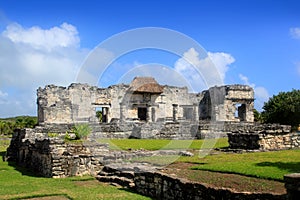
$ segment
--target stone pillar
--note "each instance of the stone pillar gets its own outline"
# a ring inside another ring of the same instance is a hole
[[[198,111],[198,105],[197,104],[193,104],[193,121],[198,121],[199,120]]]
[[[284,176],[285,188],[286,186],[287,194],[287,199],[290,200],[295,200],[299,199],[300,195],[300,173],[291,173],[293,174],[288,174]]]
[[[172,104],[173,108],[173,121],[176,122],[177,121],[177,117],[179,116],[177,116],[178,110],[178,104]]]
[[[146,122],[151,122],[152,121],[152,117],[150,116],[152,116],[151,112],[152,114],[151,109],[151,105],[147,105],[147,109],[146,118]]]
[[[125,121],[125,107],[123,103],[120,103],[120,120],[121,122]]]
[[[109,108],[107,107],[103,107],[103,111],[102,120],[103,122],[108,123],[109,121],[108,116],[108,112]]]

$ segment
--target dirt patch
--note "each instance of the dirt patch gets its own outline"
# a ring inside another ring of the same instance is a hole
[[[199,170],[193,170],[190,168],[198,164],[188,163],[174,163],[161,170],[163,172],[172,175],[174,175],[180,178],[184,178],[189,180],[208,184],[215,187],[229,188],[235,191],[240,192],[249,192],[266,193],[281,194],[285,194],[286,190],[283,183],[278,181],[268,180],[240,175],[224,173],[214,172]]]

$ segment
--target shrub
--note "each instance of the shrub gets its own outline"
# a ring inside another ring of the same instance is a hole
[[[58,137],[59,135],[60,134],[56,133],[49,132],[48,135],[49,139],[50,138]]]
[[[74,126],[72,130],[76,136],[75,140],[76,139],[78,140],[81,139],[86,139],[89,134],[91,133],[91,129],[89,125],[87,124],[78,124]]]

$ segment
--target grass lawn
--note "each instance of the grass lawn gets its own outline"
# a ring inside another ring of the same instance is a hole
[[[7,162],[3,162],[2,157],[4,154],[9,143],[7,140],[0,140],[0,199],[23,199],[37,197],[48,197],[51,199],[117,199],[151,199],[122,189],[121,189],[101,183],[90,176],[84,177],[78,177],[57,179],[38,177],[22,168],[9,165]]]
[[[217,155],[213,155],[207,156],[201,159],[194,156],[193,158],[182,158],[178,159],[182,162],[192,162],[200,164],[192,169],[199,170],[205,170],[230,173],[241,174],[256,177],[268,179],[278,180],[282,181],[285,174],[294,173],[300,173],[300,149],[295,150],[272,151],[270,152],[244,153],[243,154],[221,153]]]
[[[295,150],[288,150],[267,152],[245,153],[241,154],[231,153],[218,152],[212,151],[214,155],[208,155],[203,157],[199,157],[199,151],[194,151],[194,156],[190,157],[178,156],[174,155],[145,157],[141,158],[137,158],[138,161],[142,161],[152,163],[163,166],[168,167],[166,166],[172,163],[189,163],[195,165],[191,168],[195,171],[202,170],[216,172],[230,173],[243,175],[260,178],[274,180],[283,181],[283,175],[291,173],[300,173],[300,149]]]
[[[211,149],[212,147],[217,148],[228,147],[227,139],[223,138],[218,140],[166,140],[113,139],[99,140],[99,142],[104,142],[109,143],[111,149],[135,150],[136,149],[156,150],[163,149],[187,149],[195,154],[191,157],[173,156],[144,157],[140,160],[156,163],[164,165],[174,162],[182,167],[194,169],[182,173],[183,176],[199,179],[204,178],[208,175],[200,172],[208,171],[237,174],[255,177],[282,181],[284,174],[300,172],[300,149],[267,152],[245,153],[229,153],[212,150],[208,156],[199,156],[199,152],[204,152]],[[74,199],[149,199],[125,190],[103,184],[91,177],[79,177],[60,179],[56,179],[37,177],[22,168],[16,168],[0,159],[0,199],[14,199],[44,196],[51,196],[52,200],[54,195]],[[7,140],[0,140],[0,152],[2,156],[6,148],[9,144]],[[230,176],[218,174],[217,179],[225,182],[225,186],[229,184]],[[267,184],[259,181],[255,184],[252,180],[244,179],[249,184],[254,184],[255,189],[260,185],[265,185],[265,188],[272,187]],[[215,177],[217,173],[209,175]],[[241,181],[237,184],[244,184]],[[275,191],[278,186],[275,185]],[[239,177],[234,180],[239,180]]]
[[[109,143],[111,149],[121,149],[125,150],[132,149],[132,150],[137,149],[156,150],[163,149],[187,149],[194,152],[195,156],[191,157],[168,156],[148,157],[144,157],[137,160],[149,162],[161,165],[167,165],[173,162],[185,162],[199,164],[192,168],[195,170],[203,170],[239,174],[261,178],[267,179],[278,180],[282,181],[284,174],[300,172],[300,149],[291,150],[275,151],[266,152],[246,153],[239,154],[235,153],[231,153],[215,152],[217,155],[210,155],[206,156],[200,155],[197,150],[201,149],[205,151],[211,147],[218,148],[228,147],[227,137],[215,140],[214,139],[202,140],[163,140],[141,139],[105,139],[98,141],[101,142]]]
[[[192,149],[217,148],[228,147],[228,142],[227,138],[221,138],[219,139],[195,140],[175,140],[159,139],[161,140],[153,139],[99,139],[98,142],[107,143],[108,143],[111,149],[119,149],[126,150],[130,149],[134,150],[141,149],[150,150],[171,149]]]

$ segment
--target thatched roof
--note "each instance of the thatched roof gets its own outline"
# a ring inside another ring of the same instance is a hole
[[[131,83],[130,86],[130,90],[134,92],[145,93],[162,93],[164,87],[158,84],[156,80],[152,77],[135,77]]]

